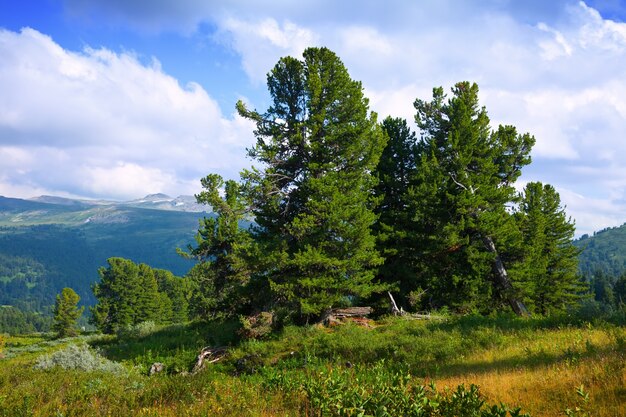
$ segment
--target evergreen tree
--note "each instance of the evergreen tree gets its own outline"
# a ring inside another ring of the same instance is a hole
[[[268,76],[268,86],[273,105],[263,114],[247,110],[241,102],[237,106],[241,116],[256,121],[257,145],[248,151],[264,168],[243,172],[244,184],[258,226],[255,236],[263,256],[258,277],[269,284],[271,303],[307,318],[353,297],[366,296],[371,293],[374,268],[381,263],[370,229],[375,220],[372,193],[376,180],[372,174],[385,144],[385,137],[376,121],[376,115],[368,112],[368,101],[363,95],[361,83],[351,79],[344,65],[334,53],[325,48],[307,48],[301,61],[291,57],[281,58]]]
[[[614,291],[614,287],[612,277],[601,271],[596,271],[593,276],[591,283],[590,288],[593,293],[594,299],[600,303],[611,308],[617,304],[616,295]]]
[[[138,303],[138,296],[140,289],[139,267],[128,259],[114,257],[107,260],[108,268],[99,268],[100,281],[92,286],[93,292],[98,301],[97,305],[90,308],[92,314],[91,321],[96,327],[105,333],[111,333],[122,327],[135,324],[136,311],[135,307]]]
[[[80,301],[80,297],[70,288],[64,288],[61,293],[56,296],[56,300],[54,308],[54,322],[52,328],[52,330],[56,332],[58,338],[76,336],[77,332],[76,325],[78,320],[83,313],[84,307],[78,308],[78,302]]]
[[[399,291],[400,297],[406,297],[411,291],[416,289],[416,262],[418,262],[414,236],[416,232],[412,213],[409,208],[411,204],[409,191],[413,184],[416,167],[416,146],[417,138],[408,126],[406,120],[399,118],[386,117],[381,126],[388,138],[387,144],[383,151],[375,173],[379,181],[375,189],[375,195],[379,201],[379,205],[374,210],[378,217],[373,229],[377,239],[377,246],[381,254],[385,259],[378,272],[378,279],[382,282],[395,285],[394,291]]]
[[[253,246],[249,231],[240,228],[240,224],[244,219],[247,209],[240,185],[231,180],[225,182],[219,175],[211,174],[201,180],[204,189],[196,198],[199,203],[209,204],[218,216],[203,219],[197,238],[197,247],[189,247],[189,255],[201,261],[189,275],[194,284],[195,293],[192,297],[196,306],[196,313],[200,313],[204,319],[218,315],[232,316],[246,311],[249,303],[246,288],[250,279],[252,262],[248,262],[247,257]],[[219,194],[223,188],[224,198]]]
[[[138,269],[139,285],[137,289],[136,300],[134,307],[133,324],[140,323],[145,321],[162,322],[166,322],[172,315],[170,306],[169,311],[163,311],[164,305],[162,301],[164,297],[167,298],[167,294],[160,295],[158,286],[153,269],[149,266],[143,263],[138,265]],[[165,304],[171,305],[171,301]]]
[[[176,277],[169,271],[161,269],[154,269],[154,275],[157,282],[161,300],[161,310],[159,314],[163,321],[171,323],[185,323],[188,319],[189,304],[186,293],[187,291],[185,287],[188,285],[188,281],[183,278]]]
[[[575,231],[574,223],[567,217],[564,209],[561,205],[559,195],[553,187],[539,182],[532,182],[527,184],[522,195],[519,210],[515,215],[518,226],[522,234],[522,260],[512,272],[516,287],[521,289],[525,301],[532,311],[542,314],[547,314],[556,310],[560,310],[577,300],[581,289],[578,276],[578,255],[580,251],[572,244]]]
[[[172,306],[166,292],[160,294],[154,270],[145,264],[137,264],[127,259],[114,257],[107,260],[109,267],[99,269],[100,281],[91,287],[98,302],[95,306],[90,308],[92,315],[89,321],[105,333],[112,333],[123,327],[140,323],[144,321],[153,321],[158,324],[170,322],[172,317]]]
[[[219,314],[217,307],[217,296],[214,284],[214,271],[210,263],[206,261],[201,261],[193,266],[187,274],[185,278],[189,280],[191,288],[189,300],[189,313],[190,319],[205,320],[212,318]]]
[[[613,287],[614,296],[617,306],[623,308],[626,304],[626,271],[618,278]]]
[[[528,134],[520,135],[513,126],[501,126],[495,131],[491,131],[487,111],[478,104],[478,86],[462,81],[452,89],[453,96],[447,100],[442,88],[434,88],[432,101],[415,100],[416,122],[421,130],[422,140],[418,147],[419,155],[415,186],[412,193],[416,218],[420,222],[423,256],[427,259],[425,275],[431,277],[431,302],[436,305],[449,305],[458,309],[488,308],[500,299],[508,303],[517,314],[524,315],[527,311],[511,283],[499,248],[507,247],[516,237],[516,227],[506,207],[517,198],[513,184],[521,173],[521,168],[530,162],[530,151],[535,139]]]

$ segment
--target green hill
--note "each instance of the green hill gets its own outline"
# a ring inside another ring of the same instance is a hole
[[[626,223],[621,226],[604,229],[593,234],[593,236],[585,235],[575,242],[575,245],[582,249],[579,259],[579,267],[584,276],[590,277],[594,272],[599,271],[607,275],[614,277],[618,277],[626,271]]]
[[[176,254],[176,248],[183,248],[194,242],[199,219],[210,214],[195,212],[142,208],[126,203],[93,204],[67,199],[52,200],[48,198],[47,202],[0,197],[0,305],[13,305],[28,311],[42,311],[54,302],[54,296],[64,287],[70,286],[81,296],[83,304],[93,304],[94,300],[90,287],[98,278],[97,269],[105,265],[107,258],[117,256],[148,264],[155,268],[167,269],[178,275],[184,275],[194,263]]]

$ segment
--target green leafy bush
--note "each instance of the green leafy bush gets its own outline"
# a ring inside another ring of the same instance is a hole
[[[38,358],[34,368],[46,370],[57,367],[68,369],[85,371],[90,372],[96,371],[118,373],[124,372],[124,367],[119,363],[108,360],[92,350],[86,344],[78,345],[72,344],[61,350],[59,350],[49,355],[43,355]]]
[[[311,372],[305,375],[289,372],[265,372],[264,376],[267,388],[281,390],[287,393],[300,392],[304,393],[310,415],[323,416],[372,416],[389,417],[393,416],[438,417],[528,417],[528,414],[523,414],[519,408],[512,409],[503,404],[497,405],[488,405],[476,385],[470,385],[468,389],[462,384],[453,391],[438,391],[434,385],[426,386],[413,383],[415,381],[406,369],[390,367],[384,360],[371,367],[363,367],[339,369],[335,368],[329,371]]]

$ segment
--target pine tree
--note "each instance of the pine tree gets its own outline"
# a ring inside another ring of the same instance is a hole
[[[379,202],[378,206],[374,210],[378,217],[373,229],[377,239],[377,246],[381,254],[385,259],[378,272],[378,279],[382,282],[395,285],[394,290],[399,291],[400,300],[405,297],[418,286],[416,270],[417,256],[414,237],[416,231],[413,213],[409,208],[411,204],[410,189],[413,185],[416,168],[417,138],[408,126],[406,120],[399,118],[386,117],[381,126],[388,138],[387,144],[383,151],[375,173],[379,181],[375,189],[375,195]]]
[[[169,311],[163,311],[164,305],[161,303],[163,298],[168,294],[160,294],[154,271],[150,266],[142,263],[138,265],[139,286],[137,287],[136,302],[134,306],[133,324],[150,321],[157,323],[165,322],[172,316],[171,307]]]
[[[521,203],[515,217],[522,235],[522,247],[523,259],[511,273],[517,287],[521,289],[524,299],[532,311],[542,314],[546,314],[563,309],[578,299],[578,294],[581,290],[578,275],[578,256],[580,252],[572,243],[575,230],[574,223],[567,217],[564,209],[561,205],[559,195],[551,185],[544,185],[538,181],[527,184],[521,197]]]
[[[90,308],[92,314],[91,321],[99,329],[105,333],[112,333],[121,327],[136,324],[138,298],[140,291],[139,267],[130,260],[115,257],[107,259],[108,267],[99,269],[100,281],[92,286],[93,293],[98,300],[97,304]]]
[[[244,185],[258,226],[255,235],[262,254],[259,277],[270,285],[271,303],[305,318],[320,314],[323,310],[355,297],[366,296],[375,288],[371,285],[375,267],[381,263],[370,229],[375,220],[371,194],[376,181],[373,173],[385,143],[385,137],[376,121],[376,115],[368,112],[368,101],[363,95],[361,83],[351,79],[344,65],[334,53],[325,48],[309,48],[304,52],[302,61],[289,57],[280,59],[268,76],[268,86],[273,104],[264,114],[247,110],[241,102],[237,105],[240,115],[256,122],[257,145],[249,151],[250,156],[262,164],[263,168],[243,172]]]
[[[245,312],[249,304],[246,288],[250,280],[253,264],[247,260],[252,247],[252,241],[249,231],[239,227],[248,209],[243,196],[241,187],[235,180],[224,181],[219,175],[211,174],[201,180],[203,191],[195,197],[199,203],[209,204],[218,217],[203,218],[197,237],[197,247],[189,247],[188,255],[197,259],[201,262],[189,276],[195,285],[193,298],[198,305],[196,311],[204,310],[202,314],[204,319],[218,315],[231,316]],[[224,198],[219,194],[223,188]]]
[[[535,139],[528,134],[519,135],[513,126],[501,126],[495,131],[491,130],[487,111],[478,104],[478,86],[462,81],[452,89],[453,96],[447,100],[442,88],[434,88],[432,101],[415,100],[416,122],[421,130],[422,140],[418,146],[419,154],[415,188],[412,192],[415,216],[421,224],[420,246],[427,261],[425,275],[431,277],[431,302],[436,305],[449,305],[458,309],[474,309],[489,308],[499,299],[505,300],[518,315],[528,314],[512,285],[499,249],[507,246],[516,233],[515,225],[506,207],[517,198],[513,184],[521,173],[521,168],[530,162],[530,151]]]
[[[161,300],[161,308],[159,314],[162,322],[173,323],[185,323],[188,319],[189,303],[186,294],[186,287],[188,285],[188,280],[174,276],[170,271],[159,269],[154,269],[154,275],[157,282]]]
[[[84,307],[78,308],[78,302],[80,301],[80,297],[70,288],[64,288],[61,293],[56,296],[56,300],[54,308],[54,322],[52,328],[52,330],[56,332],[58,338],[76,336],[77,332],[76,327],[77,322],[84,310]]]

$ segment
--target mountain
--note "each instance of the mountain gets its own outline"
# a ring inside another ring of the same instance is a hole
[[[175,199],[162,194],[155,194],[136,200],[125,202],[75,200],[50,196],[43,196],[28,200],[0,197],[0,305],[15,305],[25,310],[42,311],[54,303],[54,297],[64,287],[70,286],[82,297],[82,303],[89,305],[95,302],[90,287],[98,278],[97,268],[106,265],[106,258],[117,256],[148,264],[155,268],[167,269],[178,275],[183,275],[193,266],[193,262],[178,255],[175,250],[195,243],[194,239],[201,217],[213,215],[206,212],[207,207],[195,204],[195,198],[182,196]]]
[[[199,212],[210,211],[210,207],[198,204],[194,196],[180,196],[173,198],[161,193],[156,194],[151,194],[141,199],[129,201],[121,204],[129,206],[151,209],[167,210],[191,212]]]
[[[579,259],[579,266],[581,271],[585,276],[590,277],[594,272],[599,271],[613,277],[618,277],[626,271],[626,223],[621,226],[604,229],[593,234],[592,236],[584,235],[573,243],[582,250]]]

